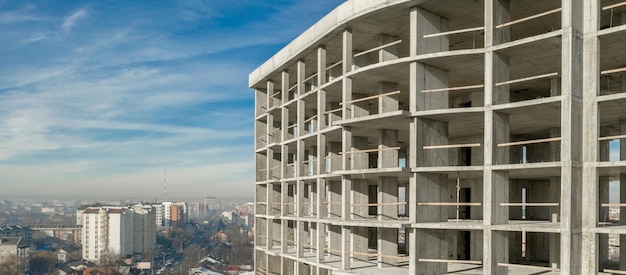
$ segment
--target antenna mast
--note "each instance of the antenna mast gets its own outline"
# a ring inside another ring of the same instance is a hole
[[[164,171],[164,177],[163,194],[163,199],[165,203],[167,200],[167,173],[165,168]]]

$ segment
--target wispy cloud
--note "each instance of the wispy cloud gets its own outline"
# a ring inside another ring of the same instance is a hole
[[[88,12],[86,9],[82,8],[82,9],[76,11],[70,15],[64,18],[61,28],[64,32],[69,32],[79,20],[85,18]]]
[[[24,7],[16,10],[0,11],[0,24],[8,24],[21,23],[31,21],[41,21],[46,19],[41,16],[35,15],[32,11],[35,7],[31,5],[28,5]]]
[[[17,6],[12,12],[0,11],[0,23],[29,22],[9,28],[0,28],[0,36],[8,38],[0,41],[0,123],[0,189],[7,195],[17,195],[40,190],[49,195],[70,196],[94,192],[104,196],[119,196],[119,189],[129,194],[143,194],[160,197],[163,169],[168,168],[168,183],[171,172],[172,196],[191,196],[205,192],[221,196],[252,195],[254,131],[252,93],[247,87],[247,74],[268,57],[256,53],[261,45],[274,45],[263,50],[269,54],[288,42],[317,18],[308,21],[290,19],[308,16],[319,17],[335,5],[329,1],[300,0],[276,3],[248,0],[237,1],[214,1],[162,2],[152,5],[131,1],[114,6],[100,1],[23,7]],[[270,29],[278,23],[287,23],[292,27],[279,33]],[[300,1],[313,5],[314,16],[303,7]]]

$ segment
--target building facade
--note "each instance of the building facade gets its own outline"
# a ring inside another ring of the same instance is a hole
[[[126,256],[138,253],[150,253],[156,246],[156,234],[155,215],[151,206],[137,205],[131,207],[109,206],[90,207],[83,210],[82,241],[82,258],[88,260],[98,262],[110,256]]]
[[[0,237],[0,264],[4,263],[8,261],[16,261],[18,262],[13,264],[19,268],[18,272],[24,272],[27,268],[29,260],[29,251],[30,253],[29,245],[24,242],[22,237]]]
[[[463,274],[626,274],[626,210],[615,220],[608,220],[609,208],[626,207],[626,168],[626,49],[626,2],[607,0],[347,0],[249,75],[249,85],[256,92],[255,265],[259,274],[441,274],[463,270]],[[620,257],[609,257],[609,236],[619,236]]]

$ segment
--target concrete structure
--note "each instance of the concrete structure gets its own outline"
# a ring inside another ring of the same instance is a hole
[[[58,238],[58,239],[71,242],[77,244],[81,244],[82,238],[82,225],[45,225],[37,224],[35,225],[31,225],[30,228],[32,231],[36,231],[41,232],[50,237]]]
[[[188,214],[189,210],[186,202],[162,202],[158,203],[149,204],[156,210],[156,224],[158,227],[173,228],[179,228],[184,226],[188,221]]]
[[[0,237],[0,264],[8,260],[13,260],[10,256],[15,254],[18,258],[20,268],[24,268],[28,266],[29,256],[29,245],[25,243],[21,237]],[[23,269],[19,271],[24,271]]]
[[[143,254],[152,252],[155,247],[157,239],[157,228],[155,224],[156,216],[154,211],[151,205],[135,205],[131,207],[134,214],[133,223],[133,241],[134,253],[139,253]]]
[[[140,253],[149,253],[156,247],[156,234],[155,215],[150,205],[136,205],[131,207],[109,206],[104,206],[87,208],[83,210],[82,240],[81,242],[83,259],[98,262],[108,255],[121,256],[125,256]]]
[[[609,234],[620,234],[621,250],[626,249],[626,210],[616,222],[607,219],[609,207],[626,207],[626,192],[620,192],[620,203],[609,204],[609,195],[626,187],[626,141],[626,100],[626,58],[623,42],[626,38],[626,3],[620,0],[347,0],[249,75],[249,84],[256,92],[256,200],[255,265],[258,274],[435,274],[464,270],[462,274],[626,274],[626,251],[621,251],[619,261],[609,260]]]

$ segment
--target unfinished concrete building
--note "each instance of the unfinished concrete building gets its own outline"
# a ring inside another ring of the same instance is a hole
[[[257,274],[626,274],[626,210],[619,212],[626,204],[626,169],[626,2],[617,0],[347,0],[250,74],[249,84],[256,94],[256,199],[255,266]]]

